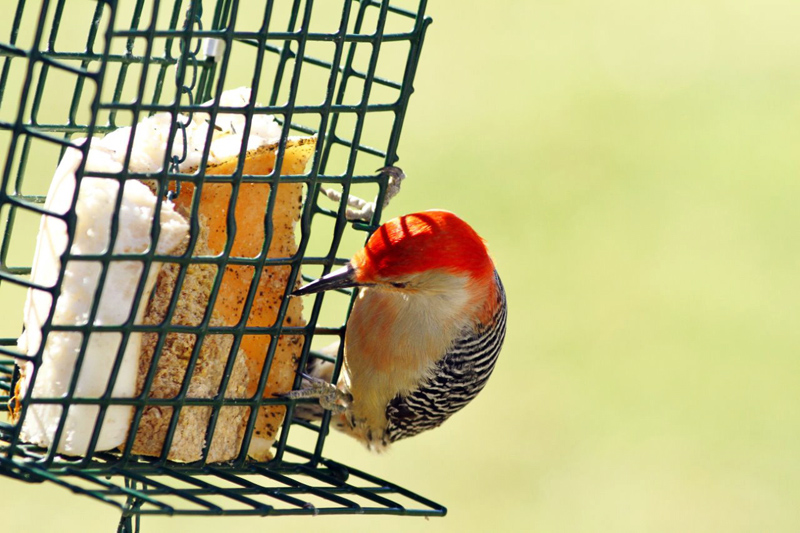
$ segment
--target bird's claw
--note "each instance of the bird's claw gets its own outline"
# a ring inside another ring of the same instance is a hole
[[[345,216],[348,220],[357,220],[368,221],[374,216],[376,208],[376,202],[368,202],[358,197],[352,195],[348,195]],[[381,173],[389,176],[387,187],[383,203],[383,207],[387,207],[390,201],[399,193],[402,180],[406,177],[404,173],[400,168],[392,166],[387,166],[376,170]],[[342,195],[339,191],[322,187],[319,189],[331,200],[337,202],[341,201]]]
[[[323,409],[328,410],[335,414],[339,414],[345,412],[349,406],[352,400],[352,396],[325,380],[302,373],[304,380],[303,388],[278,395],[281,397],[294,400],[301,399],[317,399],[320,405]]]

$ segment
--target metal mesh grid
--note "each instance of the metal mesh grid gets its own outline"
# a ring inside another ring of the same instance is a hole
[[[9,402],[17,376],[14,360],[39,359],[18,352],[15,347],[25,289],[34,288],[58,296],[58,287],[36,287],[29,279],[33,244],[17,236],[38,226],[40,216],[60,216],[68,225],[71,245],[76,218],[73,207],[64,217],[43,209],[49,175],[68,146],[87,152],[74,138],[95,136],[134,124],[159,111],[174,115],[168,144],[186,132],[180,117],[200,111],[200,102],[219,98],[223,91],[243,84],[252,88],[251,104],[243,108],[205,107],[213,124],[218,113],[240,113],[248,120],[256,114],[271,114],[282,126],[281,147],[290,134],[317,134],[316,150],[305,175],[279,176],[284,151],[279,150],[272,174],[265,176],[242,175],[244,146],[236,173],[229,175],[180,174],[177,167],[187,155],[167,156],[160,172],[147,174],[91,172],[93,176],[116,180],[157,179],[160,192],[156,213],[171,184],[195,184],[194,213],[204,183],[231,183],[233,192],[228,210],[233,213],[240,183],[270,183],[269,211],[265,217],[266,251],[271,237],[271,214],[279,181],[303,184],[306,195],[299,226],[299,252],[291,258],[232,257],[230,237],[223,255],[198,258],[190,255],[198,237],[194,220],[189,251],[182,257],[156,255],[154,250],[134,256],[148,268],[153,261],[181,264],[180,284],[190,263],[208,262],[218,266],[210,309],[226,264],[254,266],[254,276],[242,316],[248,316],[262,271],[272,266],[291,265],[290,287],[300,271],[323,274],[347,260],[336,253],[348,232],[366,235],[378,227],[388,176],[372,173],[373,168],[393,164],[428,19],[424,15],[426,1],[346,0],[337,3],[308,0],[247,2],[235,0],[138,0],[134,2],[67,0],[18,1],[12,16],[0,28],[0,62],[0,133],[2,185],[0,192],[0,295],[9,313],[0,332],[0,402]],[[244,333],[272,336],[256,396],[243,399],[222,398],[236,358],[230,356],[218,397],[206,399],[186,398],[187,378],[178,397],[158,400],[146,398],[155,372],[150,373],[143,392],[135,398],[111,398],[112,384],[100,399],[76,397],[77,369],[65,398],[35,398],[36,403],[99,405],[100,415],[85,457],[67,457],[20,441],[20,424],[0,420],[0,473],[28,481],[48,480],[118,506],[128,514],[302,514],[354,512],[441,515],[444,508],[401,488],[322,457],[329,416],[319,425],[292,420],[293,402],[261,398],[279,335],[306,336],[301,365],[308,359],[313,335],[343,339],[345,318],[330,326],[318,325],[324,296],[319,294],[306,312],[307,327],[285,327],[286,298],[272,327],[211,327],[207,319],[198,327],[170,325],[179,290],[175,290],[166,321],[157,327],[134,324],[132,316],[122,327],[93,325],[99,302],[95,301],[86,326],[44,324],[43,331],[75,331],[83,334],[83,345],[75,368],[80,369],[90,332],[117,332],[123,336],[110,381],[118,375],[125,344],[131,332],[157,332],[162,340],[170,331],[197,334],[197,343],[185,375],[191,376],[204,334],[234,334],[234,355]],[[222,406],[250,406],[250,415],[239,457],[227,463],[206,465],[207,448],[201,461],[185,465],[166,460],[182,406],[212,406],[208,434],[212,434]],[[129,453],[135,432],[131,431],[123,453],[94,452],[106,408],[113,405],[133,405],[135,429],[146,405],[173,406],[172,420],[161,458],[144,458]],[[259,405],[286,404],[287,414],[270,463],[255,464],[245,459]],[[321,185],[338,188],[345,198],[355,189],[377,197],[377,208],[371,222],[347,222],[344,202],[337,208],[318,194]],[[93,256],[62,256],[61,278],[68,260],[91,260],[102,264],[101,287],[111,261],[133,258],[108,252]],[[291,427],[300,425],[316,434],[312,452],[290,445]],[[115,215],[111,224],[111,251],[119,222]],[[54,442],[58,442],[68,410],[64,409]],[[143,297],[144,275],[133,308]],[[209,138],[199,168],[208,161]],[[21,403],[23,418],[30,398]],[[153,243],[159,235],[154,223]],[[70,25],[61,24],[70,13]],[[75,177],[83,175],[83,162]]]
[[[172,465],[159,466],[142,463],[126,468],[115,466],[89,469],[63,465],[47,469],[28,464],[21,465],[0,457],[0,464],[8,469],[4,474],[31,482],[49,481],[119,508],[127,515],[268,515],[382,514],[428,516],[445,514],[443,507],[406,489],[335,461],[324,459],[314,465],[311,453],[287,445],[285,452],[293,458],[278,465],[271,463],[249,463],[240,468],[224,465],[207,465],[201,468]]]

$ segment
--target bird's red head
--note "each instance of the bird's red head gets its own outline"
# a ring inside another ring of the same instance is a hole
[[[386,222],[370,237],[365,247],[354,256],[351,263],[356,269],[357,282],[364,283],[385,281],[424,271],[441,270],[468,275],[474,279],[492,279],[494,268],[483,240],[467,223],[451,212],[439,210],[432,210],[402,216]]]

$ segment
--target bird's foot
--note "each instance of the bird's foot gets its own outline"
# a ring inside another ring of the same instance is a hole
[[[376,207],[376,202],[368,202],[356,196],[349,195],[347,199],[347,208],[344,214],[348,220],[356,220],[369,221],[375,213]],[[391,166],[387,166],[376,170],[381,173],[389,176],[387,188],[383,203],[383,207],[388,206],[391,199],[399,193],[402,180],[406,177],[402,170],[397,167]],[[331,200],[337,202],[341,201],[342,195],[338,190],[323,188],[320,190]]]
[[[339,414],[345,412],[352,401],[352,396],[348,393],[344,392],[334,385],[322,379],[303,373],[304,382],[302,389],[296,390],[281,394],[281,397],[289,399],[317,399],[322,408],[330,411],[335,414]]]

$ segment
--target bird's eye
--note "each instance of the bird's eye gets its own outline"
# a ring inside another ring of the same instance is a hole
[[[391,285],[396,288],[404,288],[406,287],[406,283],[402,282],[395,282],[391,283]]]

